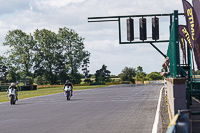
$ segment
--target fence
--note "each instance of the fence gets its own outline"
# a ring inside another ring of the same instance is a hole
[[[179,109],[179,113],[175,115],[173,119],[171,121],[166,132],[167,133],[192,133],[192,124],[190,120],[191,118],[191,114],[190,110],[182,110],[180,111]]]
[[[158,80],[154,81],[144,81],[144,84],[159,84],[164,83],[164,80]]]
[[[37,85],[30,85],[26,86],[19,86],[19,91],[33,90],[37,90]],[[0,92],[5,92],[9,87],[10,86],[0,86]]]
[[[174,13],[174,21],[172,22],[170,34],[170,38],[167,52],[167,56],[169,57],[170,65],[170,77],[171,77],[175,78],[180,77],[180,63],[179,46],[179,39],[178,22],[178,13],[176,10]]]
[[[182,81],[181,75],[183,71],[188,71],[188,77],[186,77],[186,81],[190,81],[191,67],[190,69],[191,64],[190,59],[190,52],[188,47],[187,50],[187,63],[182,66],[181,67],[180,60],[179,41],[178,14],[177,10],[174,13],[173,23],[170,26],[170,38],[167,53],[168,58],[169,56],[170,66],[170,74],[167,78],[167,88],[168,110],[170,117],[171,122],[166,133],[187,133],[191,131],[190,115],[191,113],[188,116],[188,113],[182,113],[178,112],[178,110],[182,110],[188,108],[186,107],[186,103],[185,101],[188,101],[188,96],[186,100],[186,92],[185,77],[184,77]]]

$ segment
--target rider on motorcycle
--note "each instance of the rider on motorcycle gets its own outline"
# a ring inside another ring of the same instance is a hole
[[[16,90],[16,100],[18,100],[18,96],[17,98],[18,94],[18,89],[15,84],[16,83],[11,83],[11,85],[9,87],[10,90],[12,88]]]
[[[72,97],[73,87],[70,81],[68,80],[66,80],[66,82],[64,86],[65,89],[65,86],[71,86],[71,95]]]

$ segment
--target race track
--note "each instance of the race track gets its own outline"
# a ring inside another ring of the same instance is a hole
[[[0,103],[0,133],[151,133],[155,117],[159,95],[160,90],[163,85],[150,85],[146,86],[138,86],[130,87],[116,86],[104,88],[93,89],[91,90],[75,91],[74,95],[70,101],[67,101],[63,93],[27,99],[19,100],[16,105],[10,105],[9,102]]]

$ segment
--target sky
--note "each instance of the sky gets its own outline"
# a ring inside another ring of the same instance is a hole
[[[144,72],[149,73],[156,71],[160,72],[165,58],[159,53],[148,43],[143,44],[119,44],[118,22],[88,23],[88,17],[120,16],[133,15],[158,14],[172,13],[177,9],[179,13],[183,13],[182,0],[110,0],[7,0],[1,1],[0,8],[0,55],[2,55],[10,48],[2,45],[5,41],[5,37],[9,30],[19,29],[28,34],[33,34],[36,29],[47,29],[57,33],[59,28],[67,27],[68,28],[73,29],[82,37],[86,39],[84,41],[85,49],[91,53],[89,69],[91,74],[93,74],[102,67],[103,64],[107,66],[107,69],[111,71],[111,75],[118,75],[126,67],[136,68],[140,65],[142,67]],[[160,40],[169,40],[169,17],[159,17],[160,31]],[[122,41],[126,41],[126,19],[122,19],[121,28],[122,26]],[[167,51],[168,43],[154,43],[165,55]],[[134,18],[135,37],[139,37],[139,26],[138,24],[139,18]],[[151,18],[147,18],[147,36],[151,38]],[[179,20],[180,24],[185,24],[185,19],[182,15]],[[192,0],[187,0],[191,3],[192,3]]]

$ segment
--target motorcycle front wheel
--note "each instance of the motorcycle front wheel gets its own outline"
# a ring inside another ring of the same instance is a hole
[[[12,105],[14,101],[14,96],[11,96],[10,101],[11,106]]]
[[[11,105],[15,104],[16,101],[15,100],[14,96],[12,95],[10,99],[10,103]]]
[[[70,91],[68,91],[67,94],[67,100],[70,100]]]

